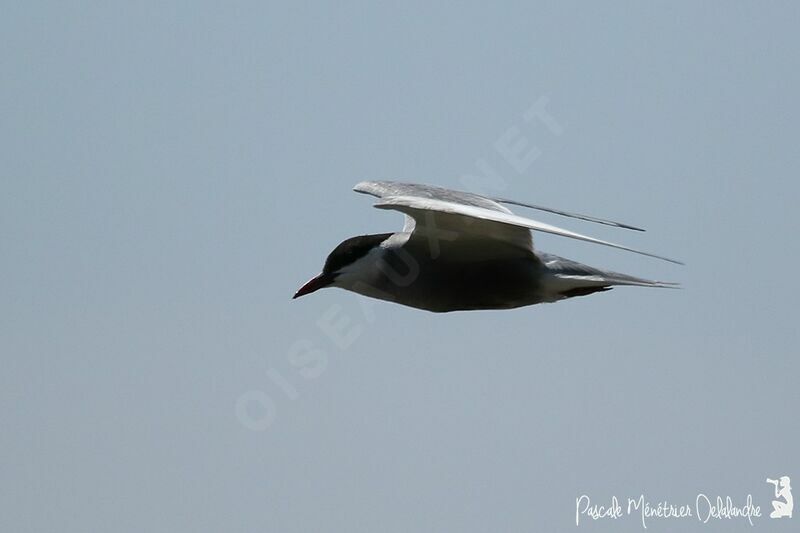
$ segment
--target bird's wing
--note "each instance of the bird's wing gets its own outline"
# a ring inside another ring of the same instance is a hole
[[[544,264],[555,279],[551,283],[567,282],[575,289],[582,285],[586,286],[597,285],[605,286],[616,285],[631,285],[679,289],[681,284],[676,283],[650,280],[592,267],[551,254],[540,252],[536,253],[540,261]]]
[[[353,189],[357,192],[368,194],[381,198],[389,196],[416,196],[424,198],[432,198],[481,207],[502,212],[511,213],[503,204],[519,206],[556,214],[558,215],[621,228],[639,231],[646,231],[641,228],[620,222],[568,211],[507,199],[495,197],[491,198],[472,193],[452,190],[434,186],[388,181],[365,181],[357,184]]]
[[[527,251],[533,250],[531,233],[528,228],[519,226],[498,223],[490,219],[486,219],[438,209],[419,208],[415,201],[424,202],[443,202],[454,205],[475,208],[492,213],[512,215],[511,211],[497,202],[476,194],[451,190],[433,186],[386,181],[367,181],[356,184],[354,191],[379,197],[382,201],[377,203],[375,207],[401,211],[407,216],[403,231],[409,233],[424,234],[428,239],[453,240],[458,236],[497,240],[508,242]],[[397,203],[399,199],[408,199],[411,204],[403,205]]]
[[[404,196],[385,197],[374,207],[401,211],[415,219],[417,226],[414,231],[418,232],[423,224],[429,234],[439,232],[445,235],[454,228],[465,233],[477,233],[480,237],[493,239],[512,240],[514,233],[508,233],[508,228],[540,231],[624,250],[678,264],[684,264],[676,260],[587,236],[551,225],[509,213],[505,213],[471,205],[465,205],[442,200]],[[440,217],[433,219],[437,226],[431,229],[428,219],[432,214],[454,215],[453,223],[438,224]]]
[[[430,186],[386,181],[366,181],[356,185],[353,190],[382,198],[374,207],[401,211],[416,224],[406,223],[407,230],[426,234],[428,238],[437,237],[445,240],[449,234],[462,234],[479,238],[505,241],[529,250],[533,249],[530,230],[535,230],[611,247],[679,264],[684,264],[679,261],[588,236],[516,215],[496,201],[479,195]]]

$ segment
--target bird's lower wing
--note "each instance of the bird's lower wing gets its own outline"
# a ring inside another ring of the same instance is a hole
[[[681,288],[678,283],[651,280],[611,271],[602,270],[551,254],[537,253],[539,259],[553,277],[562,282],[564,286],[568,286],[572,288],[596,286],[608,286],[623,285],[664,288]]]
[[[468,233],[472,231],[478,234],[485,233],[486,223],[490,223],[544,232],[611,247],[659,259],[677,264],[684,264],[679,261],[662,256],[638,250],[625,246],[584,235],[551,225],[523,217],[507,212],[497,211],[474,205],[468,205],[432,198],[425,198],[414,196],[391,196],[383,198],[374,206],[381,209],[387,209],[400,211],[414,218],[416,222],[416,231],[426,224],[426,213],[443,213],[470,218],[485,223],[474,225],[477,231],[471,230],[469,223],[463,225],[463,231]]]

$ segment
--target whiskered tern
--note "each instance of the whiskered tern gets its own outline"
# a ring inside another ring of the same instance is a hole
[[[382,181],[364,181],[355,186],[354,191],[379,197],[376,208],[400,211],[405,214],[405,224],[401,232],[365,235],[349,238],[338,245],[329,255],[320,274],[307,282],[295,293],[294,299],[325,287],[338,287],[367,296],[434,312],[489,309],[507,309],[560,300],[607,290],[619,285],[675,288],[677,284],[649,280],[595,268],[534,249],[530,230],[544,232],[612,247],[680,264],[675,260],[594,238],[513,214],[504,204],[531,208],[598,223],[639,231],[644,230],[617,222],[515,201],[489,197],[427,185]]]

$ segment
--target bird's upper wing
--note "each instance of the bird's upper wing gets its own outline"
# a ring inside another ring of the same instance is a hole
[[[466,205],[470,205],[508,213],[512,212],[496,201],[474,193],[450,190],[445,188],[427,185],[387,181],[362,181],[352,189],[357,192],[368,194],[381,198],[392,196],[408,196],[449,201]]]
[[[358,183],[354,190],[380,197],[381,201],[374,205],[378,208],[397,210],[412,218],[416,223],[413,228],[414,233],[424,233],[446,239],[449,232],[468,235],[472,237],[505,241],[532,250],[532,243],[529,230],[535,230],[612,247],[679,264],[683,264],[675,260],[584,235],[513,214],[506,208],[492,200],[475,194],[422,185],[379,181]]]

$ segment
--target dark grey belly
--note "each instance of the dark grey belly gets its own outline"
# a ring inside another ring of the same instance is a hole
[[[401,254],[390,255],[379,269],[382,273],[379,277],[375,288],[392,298],[384,298],[404,305],[436,312],[487,309],[505,309],[534,304],[540,301],[539,282],[540,264],[533,256],[502,259],[488,259],[476,261],[451,261],[443,258],[433,259],[423,256],[415,265]]]

